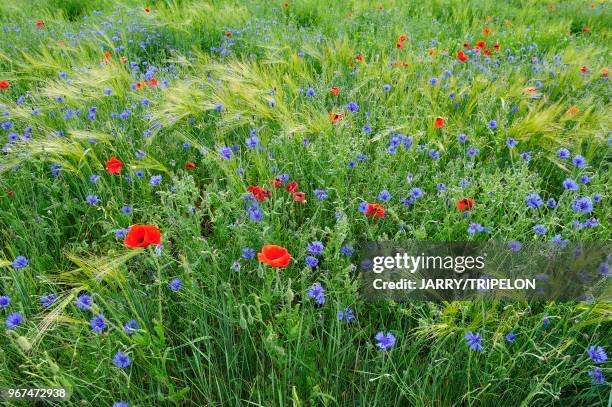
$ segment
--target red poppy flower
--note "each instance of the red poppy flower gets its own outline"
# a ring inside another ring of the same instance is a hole
[[[404,48],[404,44],[400,42],[397,42],[396,46],[398,49],[402,49]]]
[[[457,54],[458,59],[462,62],[466,62],[468,59],[468,57],[463,51],[459,51]]]
[[[487,48],[484,52],[484,54],[488,56],[492,55],[492,50],[488,49]]]
[[[286,8],[289,6],[288,2],[286,2],[282,5]]]
[[[344,114],[340,113],[338,113],[330,112],[329,115],[330,121],[334,124],[338,123],[340,120],[344,118]]]
[[[434,128],[437,129],[443,126],[444,126],[445,122],[444,118],[440,117],[437,117],[434,124]]]
[[[591,31],[590,30],[588,27],[584,27],[582,30],[583,33],[587,33]]]
[[[295,182],[290,182],[286,184],[285,187],[286,190],[291,193],[297,192],[298,184]]]
[[[477,42],[476,46],[479,48],[485,48],[486,44],[485,41],[480,40],[480,41]]]
[[[488,27],[487,27],[483,30],[483,34],[485,35],[489,35],[491,31],[492,30]]]
[[[604,77],[608,77],[609,73],[609,69],[606,67],[601,69],[601,75]]]
[[[133,225],[130,229],[124,240],[124,245],[131,248],[135,248],[146,247],[150,245],[159,245],[161,241],[161,234],[156,225]]]
[[[191,162],[187,162],[185,165],[185,168],[189,170],[192,170],[196,168],[197,167],[195,163]]]
[[[474,204],[474,200],[471,198],[464,198],[460,200],[459,200],[456,205],[456,209],[460,210],[461,211],[466,211],[472,209],[472,208]]]
[[[372,204],[368,203],[368,205],[365,214],[367,216],[377,217],[381,217],[385,215],[385,211],[382,205],[376,203]]]
[[[588,67],[586,66],[582,66],[580,69],[583,74],[586,74],[588,70]]]
[[[465,48],[469,48],[470,46],[470,44],[468,43],[463,43],[463,47]]]
[[[364,56],[363,58],[362,54],[357,54],[356,58],[359,62],[363,62],[364,60]]]
[[[38,21],[35,23],[36,27],[44,27],[45,25],[46,24],[42,21]]]
[[[111,56],[111,53],[107,51],[107,52],[104,53],[104,55],[107,59],[108,58]]]
[[[14,197],[14,192],[11,190],[6,190],[7,197],[10,199],[13,199]]]
[[[272,196],[270,191],[264,189],[260,186],[250,186],[249,185],[248,190],[257,201],[262,202],[267,198],[269,198]]]
[[[0,82],[0,89],[7,89],[10,85],[10,84],[7,80],[3,80],[1,81]]]
[[[154,87],[158,85],[158,80],[154,77],[150,80],[145,82],[145,84],[149,87]]]
[[[399,37],[399,41],[401,42],[405,42],[407,39],[408,38],[404,35],[400,35]]]
[[[306,201],[306,196],[304,192],[296,192],[292,195],[294,195],[294,201],[296,202],[305,203]]]
[[[150,8],[149,7],[145,7],[144,10],[147,14],[148,13],[150,12]]]
[[[124,164],[114,156],[110,156],[112,157],[106,163],[106,167],[109,174],[121,174],[121,168],[122,168]]]
[[[339,94],[339,88],[337,87],[333,87],[330,89],[330,93],[331,93],[336,96]]]
[[[499,50],[500,48],[500,44],[496,43],[493,45],[493,46],[495,50]]]
[[[275,188],[279,188],[282,184],[282,180],[277,178],[277,179],[270,181],[270,184],[274,186]]]
[[[228,38],[230,38],[232,35],[233,34],[229,31],[226,31],[225,36]]]
[[[291,256],[288,251],[284,248],[280,246],[274,245],[264,245],[261,250],[257,255],[258,260],[262,263],[277,268],[284,268],[288,266],[291,260]]]

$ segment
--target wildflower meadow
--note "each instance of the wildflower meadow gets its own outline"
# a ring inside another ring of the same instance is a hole
[[[13,389],[64,389],[66,399],[12,399],[5,405],[188,406],[612,406],[612,305],[601,300],[549,301],[506,300],[416,301],[371,300],[361,293],[360,255],[367,241],[507,242],[514,252],[530,241],[561,247],[578,241],[610,242],[610,159],[612,150],[610,84],[611,3],[604,1],[362,0],[0,0],[0,401]],[[598,266],[599,278],[607,284],[612,255]]]

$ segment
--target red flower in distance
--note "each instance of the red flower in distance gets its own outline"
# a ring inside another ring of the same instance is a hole
[[[260,186],[250,186],[249,185],[248,190],[257,201],[262,202],[267,198],[269,198],[272,196],[270,191],[269,190],[265,190]]]
[[[337,87],[333,87],[330,89],[330,93],[331,93],[336,96],[339,94],[339,88]]]
[[[291,256],[288,251],[284,248],[280,246],[274,245],[264,245],[261,250],[257,255],[258,259],[261,263],[266,264],[272,267],[280,268],[284,268],[288,266],[291,260]]]
[[[132,226],[129,231],[124,240],[124,245],[131,248],[135,248],[146,247],[150,245],[159,245],[161,241],[161,234],[156,225],[137,225]]]
[[[282,183],[282,180],[277,178],[276,180],[270,181],[270,184],[277,188],[281,187]]]
[[[330,121],[334,124],[336,124],[345,117],[344,114],[340,113],[330,112],[329,115]]]
[[[112,157],[106,163],[106,167],[109,174],[121,174],[121,168],[122,168],[124,164],[114,156],[110,156]]]
[[[44,27],[45,25],[46,24],[42,21],[38,21],[35,23],[36,27]]]
[[[434,128],[436,129],[440,128],[444,126],[445,122],[444,118],[440,117],[437,117],[434,124]]]
[[[0,89],[7,89],[10,85],[10,84],[7,80],[3,80],[1,81],[0,82]]]
[[[472,209],[473,205],[474,205],[474,201],[473,199],[468,197],[469,198],[464,198],[458,201],[455,208],[461,211],[466,211]]]
[[[192,162],[188,162],[185,164],[185,168],[189,170],[192,170],[196,168],[198,166],[194,163]]]
[[[466,62],[468,60],[468,56],[462,51],[459,51],[457,54],[457,58],[462,62]]]
[[[293,193],[297,192],[298,184],[295,182],[290,182],[285,185],[285,188],[288,192]]]
[[[306,196],[304,192],[296,192],[292,195],[294,195],[294,201],[296,202],[305,203],[306,201]]]
[[[368,216],[377,217],[381,217],[385,215],[385,211],[382,205],[376,203],[372,204],[368,203],[367,210],[366,208],[365,215]]]

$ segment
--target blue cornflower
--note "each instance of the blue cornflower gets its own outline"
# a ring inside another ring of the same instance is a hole
[[[473,222],[473,223],[470,224],[468,228],[468,233],[471,237],[472,236],[477,232],[481,232],[484,231],[484,227],[478,223]]]
[[[325,300],[325,294],[324,289],[321,285],[320,283],[315,283],[308,289],[307,293],[309,297],[314,298],[316,303],[320,305],[324,304]]]
[[[581,183],[586,184],[590,183],[590,177],[586,175],[581,175],[580,179]]]
[[[509,148],[513,148],[518,145],[518,141],[511,137],[509,137],[506,142],[506,144],[508,147]]]
[[[255,148],[259,145],[260,141],[260,140],[257,136],[254,136],[247,138],[245,143],[247,147],[251,148]]]
[[[371,126],[368,124],[364,124],[363,128],[362,129],[363,132],[367,134],[369,134],[372,130]]]
[[[103,93],[106,95],[111,95],[113,91],[111,90],[113,89],[107,88],[103,90]]]
[[[605,380],[604,376],[603,371],[601,368],[595,367],[594,368],[588,371],[588,375],[592,377],[592,379],[591,383],[594,384],[604,384]]]
[[[11,301],[10,297],[8,296],[0,296],[0,309],[8,307]]]
[[[314,241],[307,246],[307,251],[312,254],[315,255],[321,255],[324,250],[324,246],[322,242],[320,241]]]
[[[254,249],[249,247],[245,247],[247,246],[243,247],[241,257],[244,259],[250,259],[255,257],[256,255],[256,253]]]
[[[86,196],[86,202],[87,202],[91,205],[96,205],[101,202],[100,201],[99,197],[95,195],[91,194]]]
[[[490,120],[489,123],[489,127],[490,129],[494,129],[498,127],[498,124],[496,120]]]
[[[466,188],[469,187],[471,183],[469,183],[471,182],[467,179],[464,178],[460,180],[460,185],[462,188]]]
[[[136,333],[136,331],[140,329],[139,325],[135,319],[133,319],[126,322],[123,327],[124,332],[129,335]]]
[[[380,349],[385,350],[389,349],[394,346],[396,342],[396,338],[395,337],[391,332],[387,332],[386,334],[383,332],[378,332],[374,338],[379,342],[375,345]]]
[[[13,268],[17,269],[21,269],[26,267],[28,264],[28,259],[24,256],[17,256],[14,260],[12,264]]]
[[[101,313],[100,315],[94,316],[90,321],[90,326],[95,333],[100,333],[105,329],[107,328],[107,325],[106,325],[104,316]]]
[[[552,209],[556,208],[557,204],[557,203],[554,198],[549,198],[547,201],[547,206]]]
[[[61,166],[59,163],[55,163],[51,165],[51,175],[55,177],[59,176]]]
[[[351,257],[352,256],[354,251],[352,246],[345,245],[341,248],[341,252],[345,255],[349,257]]]
[[[338,319],[340,321],[345,320],[346,322],[350,322],[354,320],[355,318],[354,314],[354,310],[348,307],[344,307],[344,310],[342,311],[339,310],[337,313]]]
[[[51,293],[51,294],[41,296],[41,305],[44,307],[48,307],[52,305],[56,299],[56,295]]]
[[[122,208],[122,213],[127,215],[132,213],[133,211],[132,207],[128,206],[129,205],[124,205]]]
[[[115,355],[113,359],[114,364],[118,367],[120,368],[124,368],[128,367],[131,363],[131,361],[129,357],[125,354],[120,351],[115,354]]]
[[[572,160],[573,165],[578,168],[582,168],[586,165],[586,161],[584,157],[580,155],[576,155]]]
[[[434,86],[436,86],[438,83],[438,79],[434,77],[429,80],[429,83]]]
[[[248,212],[250,219],[256,222],[258,222],[262,220],[264,215],[263,211],[262,211],[257,203],[258,202],[253,202],[252,204],[247,206],[246,211]]]
[[[526,161],[530,161],[531,159],[531,153],[529,152],[521,152],[519,156]]]
[[[321,201],[325,200],[327,197],[327,190],[325,189],[315,189],[314,192],[315,196]]]
[[[391,89],[391,86],[387,84],[386,84],[384,85],[383,86],[383,90],[388,91]]]
[[[470,157],[472,157],[478,154],[479,154],[480,150],[476,149],[472,147],[471,147],[467,149],[467,155]]]
[[[517,252],[521,250],[522,248],[522,244],[520,241],[514,240],[512,240],[508,242],[508,249],[512,251]]]
[[[602,200],[602,196],[598,194],[594,194],[592,198],[594,203],[600,203]]]
[[[115,236],[118,238],[122,238],[126,236],[129,231],[128,229],[123,228],[115,231]]]
[[[578,190],[578,185],[576,181],[570,178],[568,178],[563,181],[563,186],[565,190]]]
[[[542,198],[536,193],[530,193],[526,198],[526,203],[528,207],[535,209],[544,204]]]
[[[233,154],[232,149],[228,147],[221,147],[219,150],[220,155],[222,160],[228,160],[232,158]]]
[[[436,186],[437,190],[440,191],[445,191],[446,189],[446,185],[443,183],[438,183]]]
[[[536,234],[542,235],[546,233],[547,232],[547,228],[543,225],[539,224],[535,224],[537,225],[533,226],[533,229]]]
[[[313,97],[315,94],[315,92],[313,88],[309,88],[306,92],[306,96],[311,97]]]
[[[135,153],[135,157],[139,159],[141,159],[145,157],[146,155],[146,153],[142,150],[137,150]]]
[[[557,151],[557,157],[561,158],[562,159],[567,159],[571,157],[570,151],[568,149],[564,148],[559,148]]]
[[[180,290],[181,289],[182,281],[180,278],[174,278],[169,282],[168,287],[171,291],[176,292]]]
[[[600,346],[591,346],[587,351],[588,355],[592,359],[594,364],[599,364],[605,362],[607,359],[607,355],[603,348]]]
[[[472,349],[474,351],[481,351],[485,348],[482,345],[482,339],[479,332],[475,334],[471,332],[468,332],[465,337],[466,345]]]
[[[158,186],[162,181],[162,175],[153,175],[155,176],[151,176],[149,183],[153,186]]]
[[[366,202],[361,202],[358,206],[358,208],[359,212],[364,213],[367,211],[368,207],[368,203]]]
[[[217,111],[218,111],[222,110],[222,104],[217,104],[212,108]]]
[[[433,159],[436,159],[440,157],[440,153],[434,149],[432,147],[429,151],[429,157]]]
[[[127,402],[123,401],[118,401],[113,403],[112,407],[129,407],[129,404]]]
[[[545,316],[542,321],[542,324],[544,328],[548,328],[549,327],[551,323],[549,317],[547,316]]]
[[[516,338],[515,334],[511,332],[505,336],[506,341],[510,343],[514,343]]]
[[[85,311],[91,308],[92,304],[92,300],[90,296],[88,294],[84,294],[76,298],[76,305],[80,310]]]
[[[316,257],[312,256],[307,256],[305,260],[306,264],[312,268],[317,267],[319,261]]]
[[[583,198],[578,198],[573,201],[572,205],[572,209],[576,212],[580,212],[584,214],[589,213],[593,210],[593,204],[590,198],[588,197],[581,197]]]
[[[99,175],[93,174],[89,177],[89,182],[93,184],[94,183],[99,179]]]
[[[378,194],[378,200],[385,202],[389,201],[391,199],[391,195],[388,190],[385,189]]]
[[[423,192],[421,188],[415,187],[409,191],[411,197],[415,199],[421,198],[423,196]]]
[[[347,104],[347,109],[351,112],[357,112],[359,108],[358,104],[352,101]]]
[[[19,325],[20,325],[24,318],[20,313],[16,312],[8,315],[6,321],[6,325],[8,329],[13,329]]]

